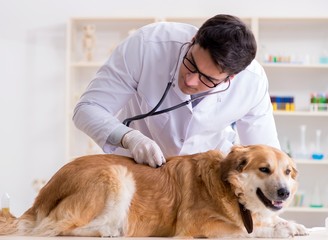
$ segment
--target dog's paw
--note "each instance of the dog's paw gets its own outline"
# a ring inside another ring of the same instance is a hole
[[[303,225],[288,221],[282,221],[284,222],[280,222],[274,226],[274,237],[281,238],[287,238],[291,237],[298,236],[308,235],[309,233],[305,226]]]
[[[308,230],[305,226],[301,224],[293,223],[295,225],[296,231],[295,236],[300,236],[309,235],[309,231]]]

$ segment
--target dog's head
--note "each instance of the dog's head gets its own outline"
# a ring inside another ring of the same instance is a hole
[[[234,192],[239,199],[239,202],[252,212],[255,213],[277,212],[290,203],[297,189],[297,184],[296,180],[297,172],[294,161],[286,154],[278,149],[263,145],[252,145],[250,146],[235,146],[227,156],[222,164],[222,180],[229,182]]]

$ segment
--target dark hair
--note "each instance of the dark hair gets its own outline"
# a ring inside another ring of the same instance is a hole
[[[217,64],[223,72],[225,72],[231,75],[236,74],[245,69],[255,57],[257,47],[255,38],[252,32],[239,18],[229,15],[219,14],[207,20],[199,29],[195,37],[194,43],[205,49],[208,49],[212,58]]]

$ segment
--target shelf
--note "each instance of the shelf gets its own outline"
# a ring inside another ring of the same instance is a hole
[[[327,207],[319,208],[303,207],[289,207],[284,211],[287,212],[291,212],[308,213],[328,213],[328,209]]]
[[[328,69],[328,64],[306,64],[282,63],[262,63],[262,66],[266,68],[270,67],[271,68],[311,68],[309,69],[314,68],[312,69],[317,68]]]
[[[299,165],[327,165],[328,167],[328,159],[319,160],[307,159],[294,159],[295,163]]]
[[[277,116],[315,116],[324,117],[328,117],[328,112],[326,111],[288,111],[276,110],[275,112],[274,110],[274,115]]]

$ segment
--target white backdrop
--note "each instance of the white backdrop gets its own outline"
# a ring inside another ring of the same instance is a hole
[[[273,1],[257,0],[161,0],[69,0],[0,0],[0,77],[1,81],[0,96],[0,196],[7,191],[11,197],[11,209],[14,214],[20,215],[32,204],[35,194],[32,184],[34,179],[43,179],[48,180],[55,171],[65,163],[65,62],[66,40],[66,23],[70,17],[91,17],[95,16],[130,17],[197,17],[210,16],[220,13],[228,13],[243,17],[328,17],[328,0],[277,0]]]

